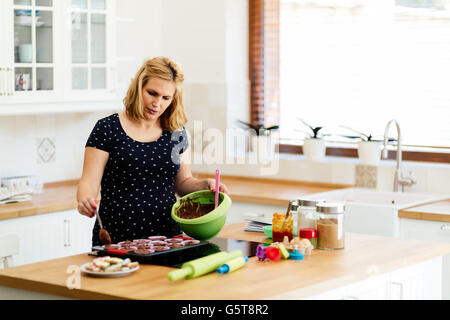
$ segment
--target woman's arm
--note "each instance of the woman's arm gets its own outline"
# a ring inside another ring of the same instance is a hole
[[[92,218],[95,214],[95,210],[97,207],[98,202],[97,198],[99,194],[101,181],[105,167],[109,157],[109,153],[92,147],[86,147],[85,150],[84,160],[82,176],[79,182],[77,191],[78,211],[82,214]]]
[[[210,190],[215,192],[215,179],[198,179],[193,177],[192,174],[189,161],[190,157],[190,147],[185,152],[180,155],[180,169],[176,177],[175,182],[175,186],[177,194],[182,197],[183,196],[190,193],[201,190]],[[225,184],[220,183],[219,191],[229,195],[229,192]]]

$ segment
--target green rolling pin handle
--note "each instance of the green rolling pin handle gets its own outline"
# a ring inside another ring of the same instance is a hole
[[[168,279],[171,281],[175,281],[184,278],[193,272],[191,268],[192,267],[187,266],[176,270],[174,270],[168,273]]]
[[[223,251],[193,260],[187,262],[182,265],[181,269],[171,271],[168,275],[168,280],[174,281],[183,278],[192,279],[190,278],[195,278],[215,270],[223,264],[233,259],[238,257],[242,257],[242,250],[236,250],[229,253]]]

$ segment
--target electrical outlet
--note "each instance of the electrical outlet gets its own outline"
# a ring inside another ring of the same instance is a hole
[[[377,186],[377,166],[363,165],[359,164],[355,166],[355,183],[356,187],[371,188],[375,189]]]

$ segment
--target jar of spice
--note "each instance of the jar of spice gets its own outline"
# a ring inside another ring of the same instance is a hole
[[[297,230],[305,228],[312,228],[317,229],[316,223],[318,218],[318,214],[316,212],[316,205],[323,200],[318,200],[303,198],[297,198],[298,209],[298,213],[297,217],[298,223]]]
[[[319,216],[317,223],[318,239],[317,247],[320,249],[334,250],[339,249],[343,249],[345,245],[344,220],[345,205],[341,203],[320,203],[316,205],[316,210]]]
[[[298,229],[299,231],[298,222],[298,206],[297,201],[293,200],[294,201],[291,201],[290,215],[292,216],[293,222],[293,234],[294,236],[298,236]]]
[[[314,249],[317,248],[317,230],[314,228],[301,228],[303,229],[299,229],[299,233],[300,239],[308,239],[311,243]]]

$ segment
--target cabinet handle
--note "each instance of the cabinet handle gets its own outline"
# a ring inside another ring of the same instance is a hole
[[[0,67],[0,95],[6,95],[7,91],[6,89],[7,83],[7,73],[6,68],[4,68]]]
[[[444,224],[445,225],[443,225],[439,228],[444,231],[449,231],[450,230],[450,226],[448,226]]]
[[[341,299],[343,300],[361,300],[357,297],[353,296],[346,296]]]
[[[399,282],[391,282],[392,285],[398,285],[400,288],[400,300],[403,300],[404,298],[404,288],[403,283]]]
[[[14,77],[13,68],[7,68],[8,75],[7,78],[7,83],[8,95],[13,95],[14,93]]]
[[[65,231],[66,231],[65,233],[66,237],[65,235],[64,247],[69,247],[71,246],[70,231],[70,220],[66,219],[64,221],[64,225],[66,226]]]

